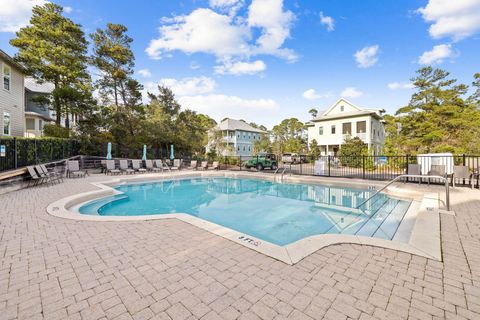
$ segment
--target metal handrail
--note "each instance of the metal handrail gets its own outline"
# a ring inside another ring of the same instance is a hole
[[[276,178],[277,172],[278,174],[280,170],[282,170],[281,175],[281,181],[283,181],[283,175],[287,168],[285,167],[279,167],[275,170],[274,175],[274,182],[276,182]]]
[[[450,211],[450,206],[449,187],[448,178],[443,176],[431,175],[421,175],[405,174],[396,177],[380,189],[377,191],[371,196],[355,208],[358,209],[363,205],[369,201],[378,194],[385,189],[395,182],[403,178],[429,178],[440,179],[444,181],[446,190],[445,189],[446,199],[446,206],[448,211]]]
[[[283,179],[284,173],[287,172],[285,171],[289,169],[286,167],[284,167],[284,169],[281,174],[281,180],[283,183]]]

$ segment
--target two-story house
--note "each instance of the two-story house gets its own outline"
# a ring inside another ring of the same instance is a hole
[[[25,77],[25,137],[38,137],[43,135],[43,130],[44,124],[55,121],[52,110],[50,110],[50,106],[48,98],[54,89],[54,85],[48,82],[42,83],[37,82],[36,80],[30,77]]]
[[[309,146],[314,138],[320,147],[321,155],[335,155],[341,147],[347,137],[359,137],[368,147],[369,151],[376,155],[380,155],[383,151],[385,136],[385,132],[384,123],[381,110],[361,108],[350,102],[345,99],[341,98],[326,111],[322,113],[307,123],[308,139]]]
[[[253,155],[255,141],[259,141],[262,134],[266,134],[267,132],[253,127],[244,121],[242,120],[237,120],[226,118],[213,128],[209,134],[209,142],[207,146],[207,151],[210,151],[214,146],[221,155],[244,156],[249,156]]]
[[[25,94],[24,83],[25,71],[24,67],[15,61],[7,54],[4,51],[0,50],[0,136],[24,136],[25,118],[24,112]]]

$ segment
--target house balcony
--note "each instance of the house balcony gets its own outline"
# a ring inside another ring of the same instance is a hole
[[[363,142],[367,143],[367,137],[366,133],[354,133],[352,134],[343,134],[343,139],[345,142],[345,139],[349,138],[353,138],[357,137],[361,139]]]

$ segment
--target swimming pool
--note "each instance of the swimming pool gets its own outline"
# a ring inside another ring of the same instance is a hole
[[[346,234],[389,239],[393,238],[411,202],[390,197],[380,193],[359,208],[356,208],[376,191],[305,184],[279,183],[264,180],[217,177],[210,178],[194,178],[126,184],[115,187],[119,194],[91,201],[83,205],[78,209],[81,214],[108,216],[134,216],[176,213],[184,213],[237,231],[277,245],[283,246],[313,235],[328,234]]]

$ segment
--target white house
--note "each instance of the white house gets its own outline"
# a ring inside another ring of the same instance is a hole
[[[1,50],[0,51],[0,136],[24,136],[24,126],[25,122],[24,113],[25,96],[24,82],[25,70],[23,66],[16,62],[11,57]]]
[[[347,137],[358,137],[367,144],[369,149],[373,154],[378,155],[383,152],[385,133],[384,123],[381,110],[361,108],[350,102],[342,98],[336,102],[326,111],[320,114],[314,119],[307,123],[308,139],[309,146],[314,138],[320,147],[321,155],[335,155],[341,147]]]
[[[237,120],[226,118],[220,122],[217,126],[215,126],[209,134],[209,141],[206,149],[209,151],[216,145],[218,150],[216,151],[223,155],[244,156],[249,156],[253,155],[253,146],[256,141],[260,140],[262,134],[266,134],[267,132],[253,127],[242,120]],[[218,148],[220,144],[221,148]],[[220,139],[220,141],[216,140]]]

